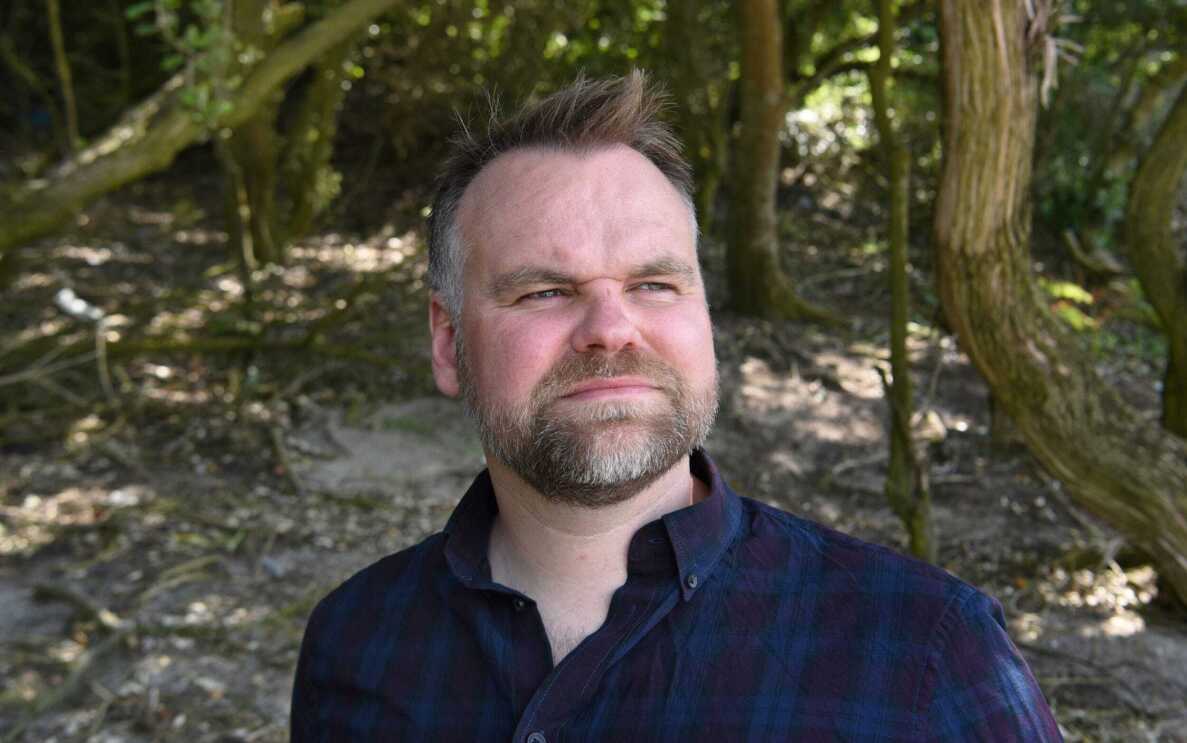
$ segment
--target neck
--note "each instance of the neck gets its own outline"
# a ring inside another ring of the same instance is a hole
[[[491,537],[490,558],[493,578],[540,600],[544,597],[577,593],[607,598],[626,580],[628,547],[631,539],[640,527],[668,513],[687,506],[707,493],[707,488],[690,473],[686,457],[639,493],[623,502],[599,508],[580,507],[547,499],[496,459],[490,457],[490,471],[499,509]]]

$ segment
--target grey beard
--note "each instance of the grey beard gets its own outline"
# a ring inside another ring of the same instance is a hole
[[[603,354],[567,357],[557,364],[537,386],[527,404],[517,408],[491,406],[478,399],[463,345],[459,340],[457,357],[461,384],[468,413],[475,419],[483,446],[549,500],[595,509],[628,500],[675,466],[689,451],[702,446],[711,428],[717,409],[716,385],[698,395],[689,390],[683,379],[667,364],[631,351],[608,356]],[[586,404],[578,413],[562,415],[554,403],[577,383],[593,378],[606,378],[625,375],[643,375],[659,387],[668,401],[663,410],[639,410],[635,404],[616,401]]]

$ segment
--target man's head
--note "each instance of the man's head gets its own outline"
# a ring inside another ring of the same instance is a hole
[[[430,281],[434,292],[430,311],[435,379],[443,393],[463,396],[477,421],[487,453],[546,496],[590,507],[627,499],[668,470],[705,439],[716,409],[716,372],[708,312],[696,257],[696,227],[689,194],[689,170],[670,131],[655,117],[661,102],[638,73],[620,80],[578,83],[504,120],[494,120],[481,140],[466,133],[448,164],[430,221]]]
[[[695,229],[691,168],[681,154],[682,147],[670,128],[657,117],[664,106],[664,97],[649,87],[645,74],[635,71],[623,78],[600,80],[581,79],[534,105],[529,106],[503,119],[493,105],[486,131],[477,133],[464,125],[443,168],[429,221],[429,281],[431,289],[442,297],[451,316],[457,317],[463,305],[462,276],[467,251],[457,213],[468,187],[484,168],[505,153],[528,148],[578,152],[622,144],[638,152],[662,172],[685,203]]]

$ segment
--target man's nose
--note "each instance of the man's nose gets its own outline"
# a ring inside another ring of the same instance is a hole
[[[638,331],[623,298],[617,289],[605,288],[587,298],[582,309],[583,313],[578,326],[574,332],[572,340],[574,350],[581,353],[595,351],[614,353],[638,343]]]

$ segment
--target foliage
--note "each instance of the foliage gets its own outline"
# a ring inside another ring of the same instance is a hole
[[[480,123],[491,103],[486,98],[487,90],[506,105],[530,96],[544,94],[583,72],[589,75],[623,74],[634,66],[658,68],[659,33],[665,18],[662,1],[584,0],[568,3],[498,0],[443,0],[401,4],[371,29],[375,32],[364,44],[361,57],[372,71],[352,92],[353,107],[361,116],[347,116],[342,126],[345,138],[366,141],[380,139],[402,167],[391,174],[384,188],[423,186],[422,173],[438,158],[444,143],[442,134],[454,130],[459,118]]]
[[[431,173],[458,116],[481,123],[491,89],[507,104],[549,92],[579,74],[613,75],[641,66],[667,85],[676,101],[672,114],[708,195],[697,199],[707,244],[706,280],[720,281],[719,234],[706,227],[718,184],[722,204],[737,197],[737,180],[723,177],[737,140],[739,57],[732,0],[412,0],[397,3],[356,37],[357,53],[294,76],[279,88],[266,125],[275,137],[268,148],[243,147],[276,167],[276,222],[322,211],[336,199],[328,233],[298,242],[289,266],[236,276],[224,257],[225,226],[216,220],[222,189],[211,144],[190,149],[172,175],[106,201],[81,217],[77,235],[52,247],[44,264],[0,268],[0,282],[14,280],[19,311],[7,313],[3,376],[24,374],[25,368],[94,353],[95,327],[59,318],[51,299],[59,281],[68,281],[120,322],[107,349],[119,404],[108,405],[89,364],[16,388],[30,394],[6,399],[8,430],[46,430],[75,416],[80,398],[109,423],[146,389],[133,418],[223,419],[220,410],[197,413],[161,401],[209,396],[230,408],[262,399],[281,404],[304,385],[344,392],[323,402],[365,414],[388,390],[388,380],[427,395],[429,378],[419,366],[419,306],[423,299],[413,215],[427,201]],[[886,245],[874,239],[888,203],[884,161],[876,143],[868,77],[875,21],[869,0],[783,0],[787,118],[780,132],[779,259],[802,284],[849,296],[858,336],[884,321]],[[1060,66],[1060,84],[1042,116],[1028,218],[1034,216],[1039,250],[1050,252],[1065,229],[1075,231],[1089,248],[1116,249],[1131,176],[1181,83],[1159,87],[1187,50],[1187,4],[1182,0],[1063,0],[1066,18],[1055,33],[1085,49],[1078,66]],[[123,112],[173,77],[185,83],[181,102],[207,134],[265,51],[232,34],[226,15],[245,0],[103,0],[72,4],[62,19],[85,138],[109,128]],[[1092,363],[1122,378],[1128,396],[1152,395],[1169,346],[1137,280],[1109,273],[1108,283],[1044,256],[1038,308],[1090,350]],[[0,129],[8,135],[0,153],[1,196],[25,179],[47,175],[62,118],[41,0],[12,0],[0,20]],[[905,1],[894,57],[893,122],[911,152],[912,290],[926,304],[933,278],[928,234],[940,165],[939,40],[929,0]],[[830,388],[831,362],[808,361],[802,325],[741,322],[725,313],[722,345],[746,340],[762,348],[777,335],[770,355],[816,386],[813,393],[854,403],[851,378]],[[947,396],[980,400],[973,374],[949,374],[954,340],[937,336],[934,372],[918,396],[941,404],[953,376],[974,387]],[[283,446],[263,436],[225,449],[252,452],[262,469],[284,471]],[[350,91],[338,116],[339,98],[306,120],[308,91],[327,80]],[[979,475],[984,444],[975,425],[946,440],[974,451]],[[399,264],[364,278],[363,258],[392,256],[398,243]],[[301,2],[306,24],[342,5],[336,0]],[[994,358],[1012,359],[1042,335],[1034,333],[1004,347]],[[186,194],[150,205],[152,221],[130,220],[167,187]],[[391,431],[418,431],[416,419],[388,417],[379,424]],[[978,323],[1008,311],[1004,301],[977,312]],[[782,421],[762,435],[765,442],[790,438]],[[326,268],[352,254],[361,263],[346,273]],[[245,318],[240,297],[254,289],[255,315]],[[115,255],[105,267],[78,256]],[[364,241],[351,233],[383,229],[380,237]],[[692,34],[677,33],[680,8]],[[913,343],[911,361],[929,363]],[[294,206],[299,188],[310,201]]]
[[[1155,111],[1142,111],[1143,97],[1159,91],[1150,88],[1168,83],[1159,79],[1187,44],[1187,4],[1160,0],[1128,0],[1105,3],[1079,0],[1069,3],[1057,34],[1083,48],[1077,65],[1060,67],[1059,85],[1051,105],[1042,114],[1038,134],[1035,186],[1035,210],[1048,235],[1059,235],[1072,228],[1093,246],[1119,252],[1118,230],[1125,213],[1128,182],[1132,176],[1137,156],[1148,145],[1173,96],[1157,96]]]
[[[169,74],[184,69],[185,87],[180,94],[180,100],[203,125],[210,128],[231,110],[230,96],[243,82],[241,67],[248,67],[262,57],[262,50],[238,42],[225,20],[226,10],[223,0],[142,0],[128,7],[124,13],[129,20],[137,22],[134,30],[141,35],[159,35],[171,51],[160,60],[161,69]]]

